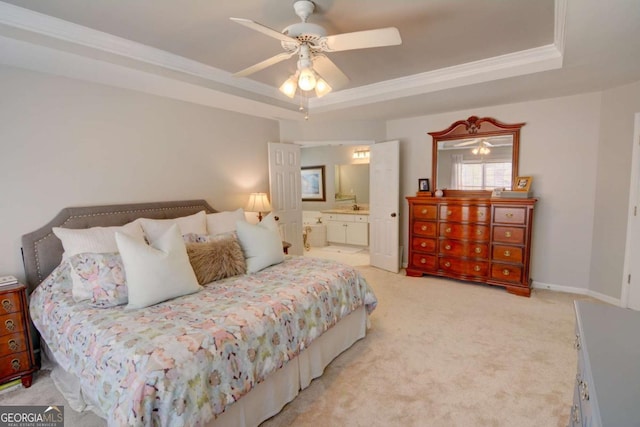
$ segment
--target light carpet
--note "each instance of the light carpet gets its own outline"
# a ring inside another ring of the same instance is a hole
[[[263,427],[292,426],[412,426],[567,426],[576,371],[576,352],[573,348],[574,328],[573,299],[589,299],[576,295],[534,289],[531,298],[517,297],[499,288],[435,278],[413,278],[387,272],[371,267],[358,267],[376,292],[380,303],[371,316],[371,326],[368,335],[338,357],[327,368],[323,376],[315,380],[277,415],[263,423]],[[46,370],[36,376],[32,388],[12,391],[0,396],[0,404],[60,404],[63,399],[52,384]],[[104,426],[104,421],[89,413],[78,414],[65,404],[66,426]]]

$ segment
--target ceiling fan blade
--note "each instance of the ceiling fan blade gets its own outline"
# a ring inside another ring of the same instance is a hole
[[[329,85],[333,90],[337,90],[347,85],[349,81],[349,79],[327,56],[320,54],[318,54],[313,57],[313,68]]]
[[[477,139],[468,140],[455,144],[454,147],[462,147],[470,145],[477,144],[478,143],[478,139],[476,138]]]
[[[233,74],[234,77],[245,77],[256,72],[287,59],[296,54],[297,50],[292,52],[283,52],[249,67]]]
[[[402,42],[398,29],[394,27],[370,30],[334,35],[323,38],[322,42],[323,50],[331,52],[368,48],[397,45],[401,44]]]
[[[299,44],[299,41],[280,32],[248,19],[240,18],[235,18],[231,17],[230,20],[236,22],[249,28],[262,33],[266,35],[277,39],[286,42],[292,43]]]

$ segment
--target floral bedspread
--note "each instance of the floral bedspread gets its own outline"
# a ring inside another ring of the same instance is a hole
[[[203,291],[138,310],[128,310],[123,306],[108,308],[93,308],[87,302],[75,303],[72,298],[68,263],[60,265],[31,295],[30,310],[35,325],[63,368],[79,377],[84,391],[92,393],[88,400],[98,403],[110,426],[162,425],[169,426],[199,425],[207,422],[245,394],[268,375],[292,359],[316,338],[353,310],[365,304],[369,314],[378,303],[370,287],[354,268],[330,261],[305,257],[288,257],[284,262],[255,274],[232,277],[206,285]]]

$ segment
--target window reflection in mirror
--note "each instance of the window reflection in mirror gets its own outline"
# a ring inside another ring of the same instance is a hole
[[[496,188],[511,188],[512,170],[513,140],[511,135],[502,135],[504,136],[483,137],[443,141],[438,141],[437,184],[441,188],[460,190],[492,190]]]

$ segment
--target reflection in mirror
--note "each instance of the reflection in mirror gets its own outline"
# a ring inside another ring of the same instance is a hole
[[[513,139],[511,135],[489,137],[438,141],[438,152],[437,181],[439,188],[462,190],[492,190],[496,188],[511,188],[512,171]]]
[[[343,164],[341,165],[335,165],[335,199],[336,203],[369,204],[369,164]]]
[[[433,139],[432,164],[432,173],[433,187],[444,191],[445,195],[470,195],[474,192],[480,195],[497,188],[511,189],[518,173],[519,153],[519,139],[520,129],[526,123],[506,124],[489,117],[481,118],[472,116],[465,120],[457,121],[443,131],[429,132]]]

